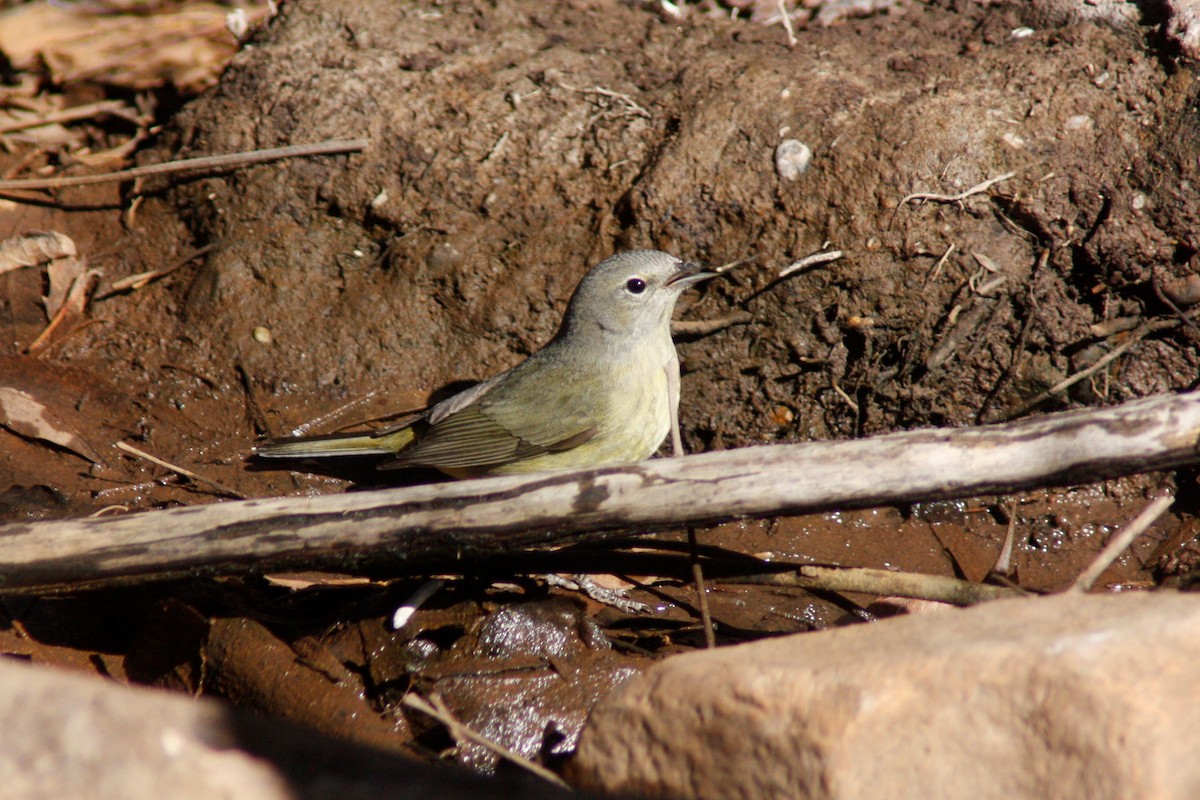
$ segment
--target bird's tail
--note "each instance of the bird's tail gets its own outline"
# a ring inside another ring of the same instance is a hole
[[[262,458],[279,458],[294,459],[349,456],[392,455],[406,447],[414,438],[414,433],[410,425],[401,428],[361,434],[336,434],[305,437],[286,437],[270,440],[256,446],[255,455]]]

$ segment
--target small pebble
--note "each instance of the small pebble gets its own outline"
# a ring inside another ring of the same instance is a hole
[[[1089,115],[1083,114],[1070,116],[1064,123],[1064,129],[1073,131],[1089,129],[1093,127],[1093,120]]]
[[[787,139],[780,143],[775,150],[775,165],[777,173],[782,180],[791,181],[800,177],[807,169],[811,161],[812,155],[811,148],[795,139]]]
[[[264,326],[257,326],[253,329],[252,336],[258,343],[269,344],[274,340],[270,329]]]
[[[1021,137],[1011,132],[1006,132],[1001,138],[1006,144],[1015,149],[1025,149],[1025,140]]]
[[[794,412],[786,406],[780,405],[776,405],[769,413],[769,417],[772,423],[780,427],[788,426],[795,418]]]

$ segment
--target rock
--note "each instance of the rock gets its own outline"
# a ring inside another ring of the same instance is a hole
[[[1112,596],[1065,595],[1033,600],[999,601],[975,608],[800,635],[667,659],[596,705],[570,769],[583,789],[686,798],[918,798],[1129,797],[1190,798],[1200,795],[1200,763],[1193,757],[1200,744],[1200,602],[1191,596],[1165,593]]]
[[[803,143],[794,139],[786,139],[777,146],[774,156],[776,171],[781,180],[792,181],[800,177],[809,167],[812,157],[811,149]]]
[[[109,681],[44,667],[35,667],[0,658],[0,757],[0,797],[29,798],[91,797],[130,800],[170,798],[245,798],[249,800],[281,800],[293,798],[466,797],[519,796],[513,781],[488,781],[314,733],[310,730],[235,711],[220,703],[156,690],[131,688]],[[526,794],[559,796],[554,790],[521,777]]]
[[[1185,57],[1194,61],[1200,59],[1200,3],[1195,0],[1169,0],[1164,4],[1167,18],[1164,29],[1168,37],[1176,43]]]

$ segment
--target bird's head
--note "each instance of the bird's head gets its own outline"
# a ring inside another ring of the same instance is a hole
[[[635,341],[669,332],[670,320],[675,301],[686,288],[716,275],[664,252],[648,250],[639,250],[618,253],[599,263],[582,279],[570,301],[560,335],[602,336],[609,338],[629,337]]]

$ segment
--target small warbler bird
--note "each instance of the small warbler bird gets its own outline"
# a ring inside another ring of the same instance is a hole
[[[258,457],[298,459],[363,455],[389,456],[378,465],[381,470],[425,466],[458,478],[625,464],[650,458],[670,433],[676,455],[682,454],[678,423],[680,376],[678,359],[669,329],[675,301],[687,287],[715,276],[664,252],[643,250],[618,253],[596,265],[576,287],[556,337],[524,362],[435,405],[408,424],[367,433],[275,439],[257,447]]]

